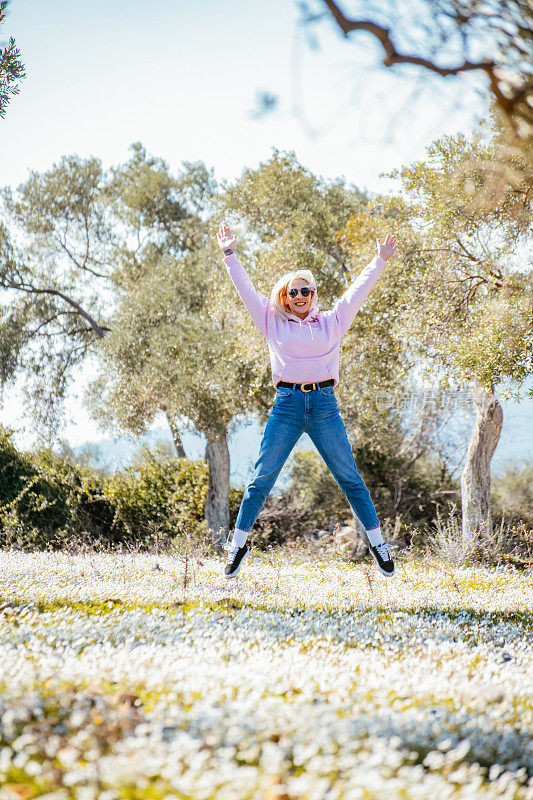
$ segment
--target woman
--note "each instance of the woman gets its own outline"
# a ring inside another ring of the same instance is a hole
[[[306,269],[290,272],[282,276],[273,287],[270,299],[258,292],[233,251],[236,239],[227,226],[222,224],[216,236],[224,255],[224,263],[239,294],[254,322],[266,339],[269,347],[273,383],[276,388],[276,398],[267,423],[252,477],[243,496],[225,566],[225,578],[237,577],[249,550],[246,540],[286,460],[303,432],[307,432],[350,503],[351,508],[364,525],[371,553],[382,573],[387,576],[394,575],[394,562],[381,534],[380,524],[368,490],[357,469],[344,424],[339,414],[334,388],[338,384],[340,340],[349,329],[354,317],[380,276],[387,259],[394,255],[397,246],[395,236],[387,235],[383,244],[377,239],[378,254],[365,268],[329,311],[319,311],[316,284],[312,273]]]

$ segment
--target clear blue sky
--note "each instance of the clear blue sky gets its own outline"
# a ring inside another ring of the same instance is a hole
[[[200,159],[215,170],[216,178],[236,179],[244,169],[269,158],[272,147],[294,150],[301,163],[329,179],[341,175],[362,188],[385,192],[389,183],[378,174],[425,155],[423,150],[436,136],[472,128],[477,107],[464,79],[454,83],[440,80],[415,89],[421,74],[414,67],[397,72],[380,68],[380,49],[366,34],[353,42],[341,40],[332,23],[322,23],[316,30],[320,50],[310,49],[297,22],[298,10],[293,0],[201,0],[195,3],[175,0],[11,0],[5,34],[15,36],[29,74],[0,124],[0,185],[16,185],[27,177],[29,169],[46,170],[64,154],[97,155],[107,166],[127,159],[129,144],[140,140],[151,153],[165,158],[176,172],[182,161]],[[72,399],[68,407],[74,419],[65,432],[72,445],[101,436],[78,400]],[[32,432],[12,393],[6,402],[4,421],[19,428],[18,441],[29,447]],[[263,89],[279,95],[279,107],[263,119],[252,119],[257,93]]]

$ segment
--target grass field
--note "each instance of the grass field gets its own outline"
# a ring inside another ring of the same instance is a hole
[[[223,559],[187,560],[166,556],[127,554],[0,553],[0,800],[19,800],[48,794],[48,800],[113,800],[117,798],[258,798],[355,799],[533,798],[533,574],[508,568],[454,568],[438,562],[400,557],[394,579],[383,578],[373,565],[351,565],[334,556],[323,558],[295,552],[252,554],[238,580],[222,580]]]

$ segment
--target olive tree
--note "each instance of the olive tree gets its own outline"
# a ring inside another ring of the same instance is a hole
[[[51,436],[59,423],[62,402],[75,368],[86,360],[109,329],[106,321],[108,289],[113,283],[111,264],[108,259],[109,246],[113,237],[102,198],[107,181],[99,159],[68,156],[43,173],[32,171],[28,179],[14,190],[7,187],[2,192],[2,224],[0,228],[0,292],[2,354],[1,377],[4,384],[24,375],[23,390],[39,430]]]
[[[463,134],[443,137],[428,147],[426,159],[390,173],[401,182],[402,191],[407,200],[411,219],[418,231],[418,242],[413,242],[411,254],[412,271],[405,293],[405,309],[397,335],[424,362],[424,375],[436,380],[445,388],[467,387],[471,391],[476,417],[461,478],[464,536],[490,526],[490,463],[499,439],[503,422],[503,412],[497,396],[497,389],[520,396],[520,388],[533,370],[533,311],[531,222],[517,221],[515,199],[504,193],[505,201],[478,203],[475,198],[483,183],[484,166],[495,157],[493,140],[479,135],[467,139]]]
[[[205,458],[209,465],[209,484],[205,510],[206,524],[216,544],[229,533],[229,507],[230,467],[228,439],[237,416],[248,413],[254,403],[248,390],[250,374],[246,366],[233,357],[235,333],[225,324],[229,313],[224,307],[217,314],[210,299],[221,291],[227,276],[213,235],[212,204],[216,186],[212,173],[200,162],[186,163],[181,175],[173,176],[164,160],[148,156],[141,144],[135,144],[130,160],[112,170],[107,191],[108,208],[114,219],[117,239],[113,254],[116,286],[110,332],[100,346],[100,373],[90,392],[92,409],[100,419],[140,434],[161,412],[169,419],[178,451],[183,452],[179,431],[188,428],[206,435]]]
[[[227,442],[231,420],[250,408],[249,378],[241,363],[233,358],[232,334],[226,327],[227,309],[219,317],[206,311],[210,293],[216,294],[228,278],[206,220],[216,185],[212,175],[201,162],[185,162],[182,174],[173,177],[164,161],[149,156],[138,142],[129,161],[105,172],[97,158],[64,157],[45,173],[31,172],[29,179],[14,190],[6,188],[2,192],[4,225],[0,229],[0,282],[2,310],[0,321],[0,377],[5,384],[20,376],[36,424],[51,440],[62,416],[62,402],[78,368],[92,356],[101,369],[92,394],[93,407],[104,421],[121,425],[123,429],[141,432],[162,412],[169,423],[178,456],[185,456],[179,427],[193,427],[207,436],[206,458],[210,466],[206,518],[209,529],[229,531],[229,454]]]

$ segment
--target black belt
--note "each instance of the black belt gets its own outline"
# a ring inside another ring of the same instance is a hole
[[[320,382],[310,383],[291,383],[284,381],[279,381],[275,388],[282,387],[299,389],[304,392],[308,392],[313,390],[319,387],[329,386],[334,384],[334,379],[332,378]],[[304,387],[311,387],[309,388],[302,388]]]

